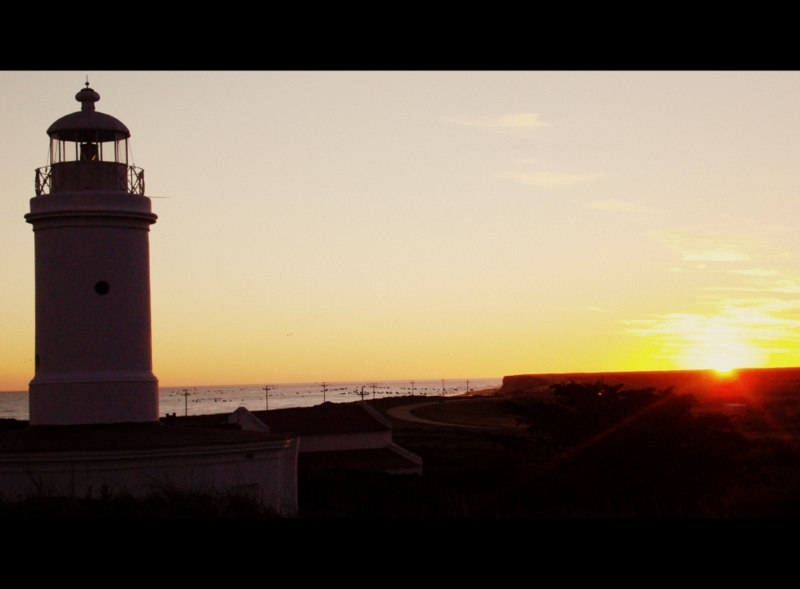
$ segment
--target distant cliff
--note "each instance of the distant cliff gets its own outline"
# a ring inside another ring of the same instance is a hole
[[[521,394],[539,392],[548,388],[556,379],[542,375],[528,374],[522,375],[512,375],[503,377],[502,384],[499,393],[508,395]]]
[[[683,370],[581,373],[531,374],[511,375],[503,377],[502,384],[498,392],[505,395],[540,394],[550,394],[552,385],[571,382],[588,384],[601,383],[612,385],[623,385],[627,390],[635,389],[654,388],[658,390],[672,389],[677,394],[687,393],[702,396],[712,393],[717,398],[723,390],[728,394],[735,390],[759,390],[761,395],[770,394],[795,394],[800,386],[800,368],[766,368],[738,369],[732,376],[722,377],[711,370]]]

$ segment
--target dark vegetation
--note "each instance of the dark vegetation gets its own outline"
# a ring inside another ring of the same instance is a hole
[[[719,411],[702,411],[695,396],[649,387],[626,390],[623,385],[567,381],[550,385],[546,395],[506,395],[445,401],[417,411],[420,416],[478,423],[491,415],[504,417],[510,426],[481,430],[395,422],[394,441],[424,458],[426,472],[422,477],[370,474],[322,473],[307,477],[300,486],[302,510],[307,517],[535,518],[740,518],[795,517],[800,515],[800,474],[797,442],[784,425],[791,412],[783,412],[784,423],[779,430],[764,430],[767,421],[775,425],[777,412],[766,418],[761,407],[734,417]]]
[[[66,497],[32,496],[18,502],[0,502],[0,518],[27,519],[70,519],[74,518],[91,519],[130,519],[153,518],[161,519],[184,518],[221,519],[274,517],[271,513],[249,497],[232,494],[219,494],[164,491],[144,498],[135,498],[125,494],[111,494],[101,490],[95,497]]]
[[[781,518],[800,516],[799,411],[796,384],[787,393],[734,404],[735,412],[724,410],[729,405],[664,388],[570,380],[539,384],[534,391],[510,390],[464,398],[400,397],[369,401],[384,414],[395,404],[429,402],[414,414],[428,419],[482,427],[465,428],[392,419],[394,442],[424,458],[424,475],[394,475],[371,472],[319,471],[300,472],[298,483],[300,519],[329,518]],[[130,517],[268,518],[273,516],[242,497],[166,493],[144,500],[102,495],[84,499],[31,498],[24,503],[0,505],[0,517]]]

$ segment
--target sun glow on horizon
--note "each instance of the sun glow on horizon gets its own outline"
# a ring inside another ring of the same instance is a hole
[[[727,379],[731,378],[736,374],[736,370],[734,369],[727,370],[723,371],[717,370],[715,368],[714,373],[718,378],[723,379]]]
[[[738,368],[753,367],[761,367],[765,362],[765,351],[750,341],[740,329],[732,326],[727,325],[723,327],[699,333],[689,333],[684,337],[687,344],[680,358],[680,362],[688,367],[712,370],[719,374],[729,374]]]
[[[676,314],[649,322],[638,322],[649,326],[634,330],[638,335],[646,336],[662,350],[665,356],[670,358],[683,369],[694,370],[712,370],[720,375],[729,374],[737,369],[765,367],[769,364],[768,359],[768,349],[759,344],[759,333],[764,334],[753,326],[740,323],[736,317],[708,316],[685,314]]]
[[[710,368],[713,372],[720,376],[725,376],[732,375],[737,369],[744,368],[741,366],[724,358],[722,358],[712,364]]]

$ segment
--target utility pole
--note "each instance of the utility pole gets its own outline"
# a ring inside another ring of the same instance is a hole
[[[375,392],[376,384],[374,383],[371,384],[372,390],[372,397],[374,401],[375,399]]]
[[[265,392],[266,402],[266,408],[267,412],[269,410],[269,406],[268,402],[269,398],[269,392],[270,388],[267,384],[264,388]]]
[[[326,400],[326,396],[327,384],[328,383],[324,382],[321,384],[323,391],[323,404]]]
[[[363,385],[362,384],[360,392],[361,399],[363,402],[364,398],[364,390],[365,386]]]
[[[188,417],[188,398],[189,394],[188,389],[182,389],[184,390],[185,404],[185,416]]]

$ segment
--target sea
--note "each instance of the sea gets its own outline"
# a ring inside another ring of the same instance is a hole
[[[231,385],[163,387],[159,389],[159,417],[170,415],[185,416],[230,413],[242,406],[250,411],[298,407],[309,407],[328,402],[350,402],[406,395],[429,396],[451,396],[501,386],[501,378],[367,381]],[[27,421],[29,417],[28,392],[24,391],[0,392],[0,419],[11,419]]]

